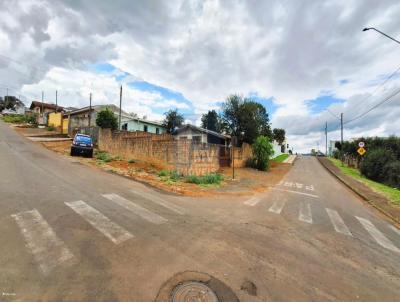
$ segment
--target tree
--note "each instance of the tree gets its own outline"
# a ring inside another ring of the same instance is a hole
[[[274,153],[272,145],[267,137],[263,136],[262,136],[257,137],[257,138],[252,146],[253,152],[253,161],[254,167],[258,169],[258,170],[265,171],[268,169],[269,165],[269,160],[270,158]]]
[[[221,128],[220,121],[220,119],[217,112],[214,110],[210,110],[212,111],[208,111],[208,113],[202,115],[201,121],[202,123],[202,127],[209,130],[217,132],[220,132]]]
[[[0,98],[0,111],[4,110],[5,109],[15,110],[16,108],[16,106],[24,106],[24,105],[17,97],[13,96],[7,96],[3,98],[5,99]]]
[[[253,144],[257,137],[261,135],[271,138],[272,136],[268,115],[264,106],[256,102],[249,98],[243,98],[237,95],[230,95],[222,106],[222,111],[221,122],[223,130],[224,130],[231,135],[237,137],[238,144],[240,145],[244,142],[251,144]]]
[[[110,109],[106,108],[107,109],[102,110],[97,114],[96,123],[99,127],[104,128],[109,128],[113,130],[116,130],[118,127],[118,123],[117,119],[115,115]]]
[[[169,110],[168,112],[164,113],[165,117],[164,121],[163,122],[163,128],[164,126],[167,130],[167,133],[173,133],[174,129],[181,126],[184,122],[184,118],[182,114],[178,113],[178,110],[176,109],[174,110]]]
[[[285,140],[285,130],[283,129],[278,128],[274,128],[273,131],[273,139],[280,145],[282,145]]]

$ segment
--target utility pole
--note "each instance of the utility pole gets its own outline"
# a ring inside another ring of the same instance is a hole
[[[41,112],[42,120],[43,125],[44,123],[44,93],[42,90],[42,104],[41,108],[42,107],[41,109],[42,113]]]
[[[92,93],[90,93],[89,100],[89,121],[88,119],[89,123],[89,129],[91,126],[91,121],[92,105]]]
[[[122,105],[122,84],[120,87],[120,98],[119,113],[119,122],[118,129],[121,130],[121,121]]]
[[[325,129],[326,143],[326,154],[324,155],[328,156],[328,138],[327,140],[328,125],[326,121]]]
[[[57,109],[58,106],[58,93],[56,89],[56,106],[55,110],[56,114],[57,112],[58,107]]]
[[[343,147],[343,114],[342,112],[340,116],[341,126],[341,148],[340,152],[342,164],[343,166],[343,151],[342,153]]]

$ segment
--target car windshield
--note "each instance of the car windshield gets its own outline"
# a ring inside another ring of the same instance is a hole
[[[81,143],[91,144],[92,142],[91,137],[78,135],[75,137],[75,141]]]

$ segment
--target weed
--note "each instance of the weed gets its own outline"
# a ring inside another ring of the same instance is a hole
[[[97,151],[95,155],[96,159],[102,162],[107,163],[112,161],[113,159],[107,152],[103,151]]]
[[[213,184],[220,184],[223,179],[223,175],[222,175],[218,173],[211,173],[203,176],[199,176],[191,175],[185,178],[186,182],[200,185]]]
[[[166,170],[161,170],[158,174],[159,177],[163,177],[168,176],[168,171]]]
[[[175,170],[173,171],[171,171],[170,174],[170,180],[174,182],[179,181],[182,177],[182,175],[178,172]]]
[[[130,164],[136,163],[136,160],[132,159],[131,159],[127,162]]]

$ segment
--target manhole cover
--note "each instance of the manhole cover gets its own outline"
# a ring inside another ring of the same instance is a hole
[[[175,302],[219,302],[218,298],[211,288],[204,284],[199,282],[191,281],[193,282],[188,282],[177,286],[174,290],[172,294],[172,301]]]

